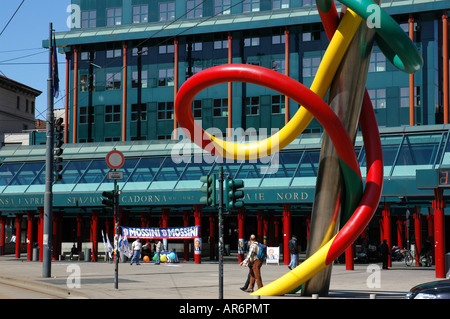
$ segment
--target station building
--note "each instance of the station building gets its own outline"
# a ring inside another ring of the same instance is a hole
[[[184,144],[182,161],[179,154],[182,137],[174,112],[174,100],[180,86],[192,75],[212,66],[229,63],[255,64],[284,73],[308,86],[312,82],[328,43],[313,0],[171,0],[167,1],[129,0],[88,1],[73,0],[72,31],[56,33],[56,45],[66,58],[65,137],[63,179],[54,185],[54,259],[61,253],[60,242],[99,242],[101,230],[113,234],[113,217],[102,212],[102,191],[112,189],[112,182],[106,179],[105,155],[114,148],[123,152],[126,159],[120,204],[121,226],[162,226],[200,225],[205,248],[210,244],[209,257],[214,258],[217,239],[217,211],[200,205],[200,176],[217,172],[217,165],[224,165],[226,174],[245,181],[245,208],[225,217],[225,243],[235,250],[239,238],[254,233],[269,245],[285,247],[291,234],[299,234],[302,250],[306,249],[311,211],[323,131],[315,119],[300,137],[276,155],[254,162],[229,162],[214,158],[189,143]],[[436,177],[450,167],[449,148],[448,22],[447,17],[448,1],[391,0],[381,5],[412,38],[424,60],[423,69],[411,76],[396,69],[374,44],[366,85],[373,103],[382,138],[385,182],[379,209],[367,230],[355,244],[376,247],[383,237],[392,245],[406,246],[413,243],[419,251],[425,240],[434,236],[436,209],[445,212],[446,184]],[[45,145],[23,147],[8,146],[0,149],[0,204],[2,232],[0,246],[5,247],[6,238],[14,232],[24,246],[39,242],[43,213]],[[269,89],[245,83],[215,85],[198,94],[193,104],[193,114],[204,128],[215,127],[225,134],[229,128],[241,128],[246,132],[264,129],[268,133],[284,126],[300,107],[295,102]],[[354,145],[365,177],[365,151],[359,134]],[[16,256],[20,255],[21,244],[15,244]],[[94,261],[99,248],[93,248]],[[284,262],[290,258],[285,252]]]

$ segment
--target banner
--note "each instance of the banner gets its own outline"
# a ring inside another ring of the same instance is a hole
[[[127,236],[119,236],[119,251],[129,258],[133,255],[133,254],[129,246],[128,239],[127,241]]]
[[[121,226],[123,236],[130,238],[136,238],[138,237],[144,239],[189,239],[198,237],[199,230],[199,226],[180,227],[160,228],[153,227],[149,228],[135,227],[125,227]]]

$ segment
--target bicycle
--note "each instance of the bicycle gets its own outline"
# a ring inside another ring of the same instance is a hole
[[[431,256],[426,255],[422,255],[418,258],[414,257],[410,251],[405,251],[404,254],[405,263],[407,266],[411,266],[415,260],[416,261],[418,262],[420,266],[429,267],[432,265],[432,261]]]

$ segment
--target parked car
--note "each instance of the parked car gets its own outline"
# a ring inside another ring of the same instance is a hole
[[[450,299],[450,279],[445,279],[447,280],[442,280],[436,281],[420,284],[410,289],[406,296],[407,299]]]

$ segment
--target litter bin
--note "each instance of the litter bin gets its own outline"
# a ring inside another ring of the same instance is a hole
[[[34,247],[33,250],[32,257],[32,261],[39,261],[39,247]]]
[[[231,254],[230,244],[225,244],[225,248],[224,255],[228,256],[232,255]]]
[[[89,248],[85,248],[84,255],[84,260],[85,262],[89,262],[91,259],[91,249]]]

